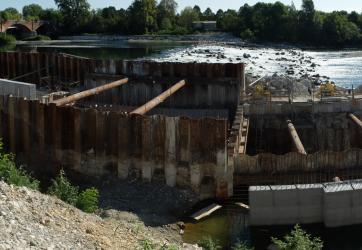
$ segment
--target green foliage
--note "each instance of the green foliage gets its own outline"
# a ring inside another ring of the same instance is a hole
[[[30,188],[36,190],[38,190],[39,186],[39,182],[31,177],[29,174],[27,174],[25,170],[16,167],[12,155],[4,153],[3,150],[3,144],[0,140],[0,180],[4,181],[9,184],[12,184],[16,186],[22,186]]]
[[[132,26],[133,32],[136,34],[143,34],[151,32],[155,32],[158,30],[157,21],[157,15],[156,0],[135,0],[132,4],[128,9],[128,17],[129,21]]]
[[[24,19],[29,20],[34,20],[32,21],[38,20],[43,10],[41,6],[37,4],[29,4],[31,5],[24,6],[23,9],[23,15]]]
[[[237,243],[233,245],[231,249],[234,250],[254,250],[254,248],[249,246],[249,244],[245,242],[239,241]]]
[[[240,33],[240,37],[243,39],[249,40],[253,40],[254,38],[254,33],[249,29],[247,29],[245,30]]]
[[[79,190],[79,186],[73,186],[67,178],[65,174],[64,170],[61,170],[59,174],[54,181],[52,179],[52,185],[48,188],[48,193],[57,197],[67,203],[77,207],[83,211],[89,213],[93,213],[98,209],[99,191],[95,188],[90,188],[85,190],[78,194]]]
[[[199,243],[198,241],[198,245],[204,249],[205,250],[218,250],[223,248],[220,246],[218,241],[213,239],[209,236],[208,237],[204,237]]]
[[[199,21],[199,15],[195,9],[190,7],[186,7],[186,8],[182,10],[178,19],[178,25],[188,30],[188,31],[192,31],[192,23],[195,21]]]
[[[144,239],[146,240],[143,240],[139,242],[140,248],[140,250],[156,250],[157,246],[157,245],[150,240],[148,239]]]
[[[86,26],[87,22],[89,22],[90,18],[90,6],[87,0],[76,0],[78,1],[70,0],[54,0],[62,16],[63,23],[62,24],[64,30],[68,33],[75,33],[81,31],[82,27]]]
[[[184,8],[181,12],[177,14],[177,0],[160,0],[157,5],[157,0],[134,0],[127,10],[113,7],[91,10],[87,0],[55,0],[59,10],[49,9],[43,10],[40,5],[34,4],[23,7],[23,17],[28,20],[45,20],[50,22],[52,30],[43,33],[54,35],[55,31],[61,34],[95,34],[99,33],[118,34],[155,34],[153,33],[176,35],[195,33],[192,23],[196,21],[215,20],[220,31],[231,33],[242,38],[259,41],[297,43],[318,46],[362,46],[362,15],[354,11],[350,13],[343,11],[328,13],[315,10],[313,0],[303,0],[300,11],[293,4],[289,6],[277,1],[273,3],[259,2],[252,6],[245,4],[238,10],[218,10],[215,14],[209,7],[202,11],[199,6],[189,7]],[[15,8],[8,8],[0,12],[1,21],[21,19],[21,15]]]
[[[164,245],[159,248],[159,250],[177,250],[181,249],[176,245],[172,244],[170,245]]]
[[[48,193],[57,197],[65,202],[66,202],[72,205],[76,205],[78,198],[78,190],[79,188],[72,185],[69,181],[65,175],[65,171],[61,170],[59,176],[57,176],[55,180],[52,181],[52,185],[49,188]]]
[[[47,36],[42,35],[38,35],[36,36],[23,39],[23,41],[46,41],[51,40],[51,38]]]
[[[0,16],[2,21],[13,20],[19,21],[22,17],[21,15],[16,8],[7,8],[1,11],[1,16]]]
[[[98,208],[99,191],[95,188],[90,188],[81,192],[77,200],[77,207],[83,211],[88,213],[92,213],[95,212]]]
[[[312,250],[321,250],[323,247],[323,242],[319,239],[321,238],[313,238],[308,234],[304,231],[303,231],[299,225],[295,225],[294,229],[292,230],[290,234],[286,235],[283,240],[275,239],[277,238],[272,238],[272,242],[281,250],[307,250],[305,249]]]
[[[0,46],[5,46],[13,44],[16,42],[16,38],[13,36],[8,34],[2,33],[0,33]]]

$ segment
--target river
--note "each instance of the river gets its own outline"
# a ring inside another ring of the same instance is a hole
[[[320,77],[321,80],[329,80],[333,81],[338,85],[348,88],[355,87],[362,84],[362,51],[358,50],[326,51],[309,51],[297,49],[288,49],[257,47],[226,46],[218,45],[202,45],[191,42],[160,41],[118,40],[114,41],[90,40],[84,41],[61,41],[30,43],[20,44],[7,50],[25,51],[54,52],[60,52],[78,55],[92,58],[113,59],[139,59],[144,58],[163,61],[226,63],[232,63],[243,62],[247,63],[247,71],[256,76],[270,75],[275,73],[280,74],[286,74],[295,77],[301,77],[307,75]]]

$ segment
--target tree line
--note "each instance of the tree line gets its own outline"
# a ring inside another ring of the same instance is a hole
[[[336,11],[329,13],[315,10],[313,0],[303,0],[301,9],[297,10],[293,3],[285,6],[282,2],[268,3],[260,2],[252,6],[245,4],[238,10],[229,9],[225,11],[220,9],[215,13],[209,8],[202,11],[199,6],[187,7],[179,12],[177,11],[178,5],[175,0],[136,0],[126,9],[117,9],[113,7],[108,7],[101,9],[92,9],[86,0],[55,0],[58,9],[43,9],[38,4],[25,5],[21,14],[14,8],[9,8],[1,11],[0,17],[2,21],[11,19],[44,20],[50,21],[56,28],[58,35],[86,34],[85,33],[133,35],[148,34],[190,34],[195,32],[192,23],[196,21],[216,21],[219,31],[229,32],[244,39],[262,42],[278,42],[319,46],[360,46],[362,42],[362,14],[356,12]]]

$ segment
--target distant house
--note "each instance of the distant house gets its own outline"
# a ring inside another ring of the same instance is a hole
[[[193,27],[195,30],[206,31],[216,31],[217,29],[217,25],[216,21],[196,21],[194,22],[193,23]]]

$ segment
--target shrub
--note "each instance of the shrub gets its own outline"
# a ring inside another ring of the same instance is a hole
[[[222,249],[222,248],[217,240],[213,240],[209,235],[209,237],[205,237],[197,244],[201,247],[206,250],[217,250]]]
[[[8,34],[2,33],[0,33],[0,46],[3,46],[13,44],[16,42],[16,38],[13,36]]]
[[[77,207],[83,211],[88,213],[92,213],[96,211],[98,208],[99,191],[95,188],[90,188],[81,192],[77,200]]]
[[[249,29],[247,29],[245,30],[240,33],[240,37],[243,39],[249,40],[253,40],[255,38],[254,33]]]
[[[39,188],[39,181],[38,181],[34,179],[24,170],[20,168],[17,168],[15,164],[13,159],[13,155],[7,154],[3,152],[3,144],[1,140],[0,141],[0,180],[4,181],[9,184],[12,184],[16,186],[23,186],[36,190],[40,189]]]
[[[49,188],[48,193],[57,197],[65,202],[66,202],[72,205],[76,205],[78,198],[78,187],[72,185],[69,181],[65,175],[65,171],[61,170],[59,176],[54,180],[52,180],[52,184]]]
[[[249,244],[245,242],[239,241],[230,249],[235,250],[254,250],[254,248],[249,246]]]
[[[140,250],[156,250],[157,245],[152,242],[152,241],[148,239],[144,239],[146,240],[143,240],[139,242],[140,246]]]
[[[272,237],[272,242],[276,245],[278,249],[283,250],[304,250],[306,249],[311,250],[321,250],[323,247],[323,242],[319,239],[321,238],[313,238],[303,230],[301,228],[297,223],[291,233],[285,236],[283,240],[280,240]]]

